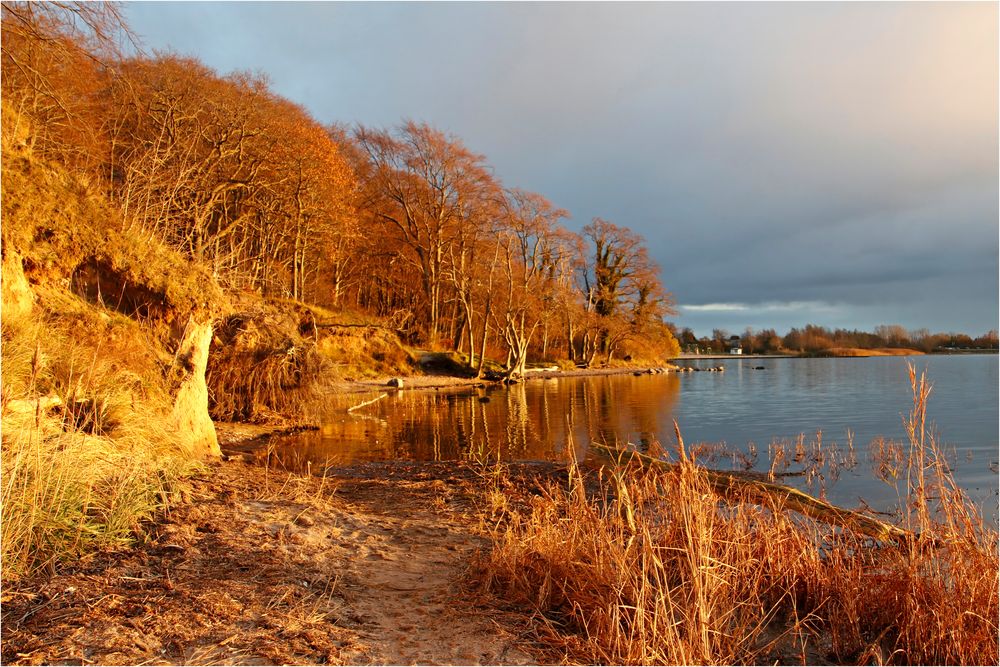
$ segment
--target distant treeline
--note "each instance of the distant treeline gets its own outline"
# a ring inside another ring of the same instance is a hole
[[[850,349],[873,350],[883,348],[907,348],[927,353],[940,352],[956,352],[974,350],[998,350],[998,335],[995,329],[975,338],[963,333],[932,333],[926,329],[908,330],[899,325],[880,325],[872,332],[842,329],[831,329],[817,325],[809,324],[802,328],[793,328],[782,337],[773,329],[754,330],[749,327],[734,339],[734,335],[725,330],[714,329],[711,337],[697,338],[690,328],[683,329],[677,335],[684,352],[725,353],[738,341],[744,354],[793,353],[819,354],[834,349]]]
[[[576,234],[561,226],[569,214],[541,196],[500,183],[485,157],[470,151],[460,139],[422,123],[405,121],[395,128],[324,126],[301,107],[276,94],[263,76],[243,72],[221,76],[195,59],[168,53],[126,55],[119,45],[134,40],[114,3],[49,3],[5,2],[2,9],[2,80],[4,131],[23,134],[35,154],[61,163],[116,206],[122,227],[141,231],[207,267],[225,289],[359,310],[383,318],[410,342],[467,350],[474,366],[484,353],[503,359],[514,373],[521,371],[529,354],[588,362],[619,356],[672,357],[678,345],[663,320],[673,304],[641,237],[627,228],[597,218]]]

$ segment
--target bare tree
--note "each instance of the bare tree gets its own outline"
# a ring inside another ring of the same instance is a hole
[[[469,211],[477,208],[474,202],[495,199],[498,185],[487,167],[483,156],[470,152],[460,141],[426,125],[408,121],[394,133],[359,127],[356,133],[357,140],[367,154],[372,167],[367,182],[367,208],[375,219],[400,238],[409,251],[403,258],[419,271],[427,307],[428,336],[433,342],[439,335],[446,263],[450,246],[460,235],[459,230],[468,223]]]
[[[103,93],[116,79],[116,65],[120,57],[119,45],[132,37],[117,5],[113,3],[81,2],[6,2],[2,3],[2,41],[0,45],[0,77],[7,116],[7,108],[17,112],[16,120],[30,122],[31,128],[7,128],[23,134],[35,150],[59,157],[64,164],[91,175],[98,175],[107,153],[110,118]]]
[[[524,373],[529,345],[544,316],[545,306],[552,294],[553,283],[546,269],[560,262],[554,255],[557,247],[554,242],[559,221],[568,215],[564,210],[556,208],[541,195],[512,189],[507,196],[505,223],[499,234],[502,270],[506,283],[506,292],[495,315],[498,329],[502,334],[508,349],[507,374],[508,378],[518,378]]]
[[[591,243],[592,259],[582,267],[584,295],[588,308],[596,317],[594,337],[585,336],[583,353],[590,363],[598,351],[603,352],[609,361],[617,347],[630,337],[638,335],[652,323],[662,324],[662,316],[669,312],[669,296],[663,290],[658,278],[659,268],[649,257],[642,237],[629,229],[596,217],[592,222],[583,229],[584,237]]]

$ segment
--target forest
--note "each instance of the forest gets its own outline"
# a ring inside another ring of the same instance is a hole
[[[570,214],[542,196],[501,182],[486,159],[453,136],[425,123],[405,119],[393,128],[321,124],[302,107],[274,93],[264,76],[243,72],[220,75],[194,59],[170,53],[143,54],[116,7],[107,3],[5,3],[3,9],[3,113],[32,128],[28,140],[34,153],[61,164],[114,204],[122,230],[158,241],[206,269],[224,290],[359,312],[381,319],[411,345],[462,351],[470,368],[481,374],[485,356],[501,361],[508,377],[522,375],[528,358],[610,362],[617,355],[662,360],[677,355],[677,343],[662,317],[672,312],[672,301],[641,237],[623,225],[596,218],[576,233],[563,226]]]
[[[274,93],[264,76],[243,72],[221,75],[194,59],[169,53],[143,54],[116,6],[105,3],[5,3],[3,10],[3,114],[31,127],[28,140],[36,153],[65,166],[113,203],[121,229],[164,243],[197,265],[207,267],[216,283],[228,293],[298,301],[377,318],[411,345],[460,351],[470,370],[481,376],[487,357],[500,361],[508,376],[520,376],[529,359],[591,365],[622,357],[653,361],[688,353],[725,353],[731,333],[718,329],[702,338],[663,319],[676,311],[642,237],[625,226],[597,218],[575,233],[564,225],[571,215],[541,195],[502,183],[484,156],[471,151],[461,139],[421,122],[405,120],[389,128],[320,123],[302,107]],[[926,352],[997,348],[996,330],[975,338],[962,333],[933,333],[886,324],[868,332],[809,325],[781,334],[772,329],[738,332],[745,353],[821,353],[832,348],[906,348]]]

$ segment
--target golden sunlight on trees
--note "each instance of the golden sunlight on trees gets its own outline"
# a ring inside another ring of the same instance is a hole
[[[672,304],[641,238],[626,228],[597,219],[577,235],[561,225],[570,216],[541,195],[502,185],[484,156],[471,151],[462,140],[424,123],[406,121],[393,128],[323,126],[301,107],[275,94],[264,77],[242,72],[220,75],[196,59],[172,54],[121,56],[120,39],[132,39],[116,7],[107,3],[12,3],[3,4],[3,95],[5,127],[104,192],[117,208],[116,225],[167,245],[208,270],[224,288],[366,312],[383,319],[411,343],[458,350],[472,373],[484,374],[488,358],[499,361],[507,378],[522,376],[529,360],[552,360],[555,355],[586,363],[634,354],[653,360],[676,355],[678,346],[663,321]],[[6,127],[9,120],[32,128]]]
[[[679,349],[671,333],[664,330],[662,316],[673,313],[671,296],[661,287],[658,277],[659,267],[649,258],[642,237],[628,229],[596,217],[583,231],[592,248],[591,262],[584,268],[584,285],[589,313],[593,313],[589,330],[584,340],[583,355],[591,360],[599,352],[605,354],[609,362],[615,351],[630,338],[652,336],[665,340],[671,350]]]
[[[113,83],[115,72],[113,66],[119,56],[117,36],[128,33],[117,7],[111,3],[71,2],[4,2],[2,6],[2,97],[18,117],[31,123],[31,132],[26,135],[34,151],[59,159],[77,170],[96,172],[108,148],[109,126],[103,94]]]
[[[496,325],[508,347],[507,365],[509,377],[523,376],[527,359],[528,346],[552,301],[556,283],[553,272],[564,262],[558,252],[562,249],[555,241],[559,220],[568,216],[567,212],[553,207],[551,203],[539,195],[512,189],[506,198],[503,219],[505,223],[499,234],[499,244],[503,277],[506,288],[496,312]]]
[[[546,358],[554,345],[566,350],[568,358],[592,363],[600,351],[608,362],[618,349],[640,340],[644,357],[676,356],[678,347],[661,319],[671,312],[669,295],[663,288],[641,237],[626,229],[598,219],[583,230],[594,250],[587,252],[585,240],[559,226],[569,215],[538,194],[501,186],[480,155],[473,154],[459,141],[425,125],[408,122],[393,131],[359,128],[354,135],[362,152],[354,157],[363,195],[359,210],[366,226],[381,233],[369,239],[366,254],[382,285],[362,295],[361,302],[387,316],[403,311],[405,320],[414,322],[417,336],[467,351],[469,367],[482,374],[484,355],[491,349],[504,356],[508,378],[522,375],[533,345],[539,358]]]
[[[444,298],[445,264],[453,244],[463,237],[463,228],[480,220],[486,208],[499,197],[499,186],[487,168],[483,156],[472,153],[460,141],[426,125],[408,121],[394,132],[360,127],[355,136],[368,156],[371,168],[366,185],[366,208],[373,221],[407,249],[397,255],[417,271],[423,290],[429,340],[434,341],[438,338]]]
[[[129,84],[116,108],[120,114],[113,152],[114,194],[128,224],[146,228],[195,260],[209,263],[218,279],[232,287],[246,287],[302,299],[310,286],[316,298],[320,284],[328,282],[318,274],[337,262],[347,250],[339,243],[342,227],[347,238],[354,223],[353,204],[355,181],[352,170],[329,134],[301,108],[272,94],[263,80],[242,73],[221,79],[197,61],[168,56],[124,62],[123,77]]]

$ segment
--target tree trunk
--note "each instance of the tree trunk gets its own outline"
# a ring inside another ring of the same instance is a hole
[[[459,322],[458,317],[457,306],[452,318],[452,324],[454,347],[455,350],[460,352],[465,342],[465,336],[467,325],[467,318],[464,312],[462,314],[462,318]]]
[[[472,317],[467,316],[467,320],[468,336],[469,340],[468,344],[469,356],[469,366],[470,370],[475,370],[476,366],[475,339],[475,334]]]
[[[489,330],[489,319],[492,308],[492,299],[488,299],[483,316],[483,330],[480,349],[480,357],[476,375],[477,378],[482,377],[485,364],[485,356]]]
[[[191,317],[188,322],[177,348],[176,363],[183,377],[174,399],[174,404],[170,419],[173,432],[181,434],[193,458],[216,457],[221,455],[214,426],[208,411],[208,392],[205,379],[209,350],[213,335],[211,321],[201,325]]]
[[[572,323],[572,319],[567,317],[567,352],[568,358],[571,362],[575,362],[577,358],[574,337],[574,328]]]

